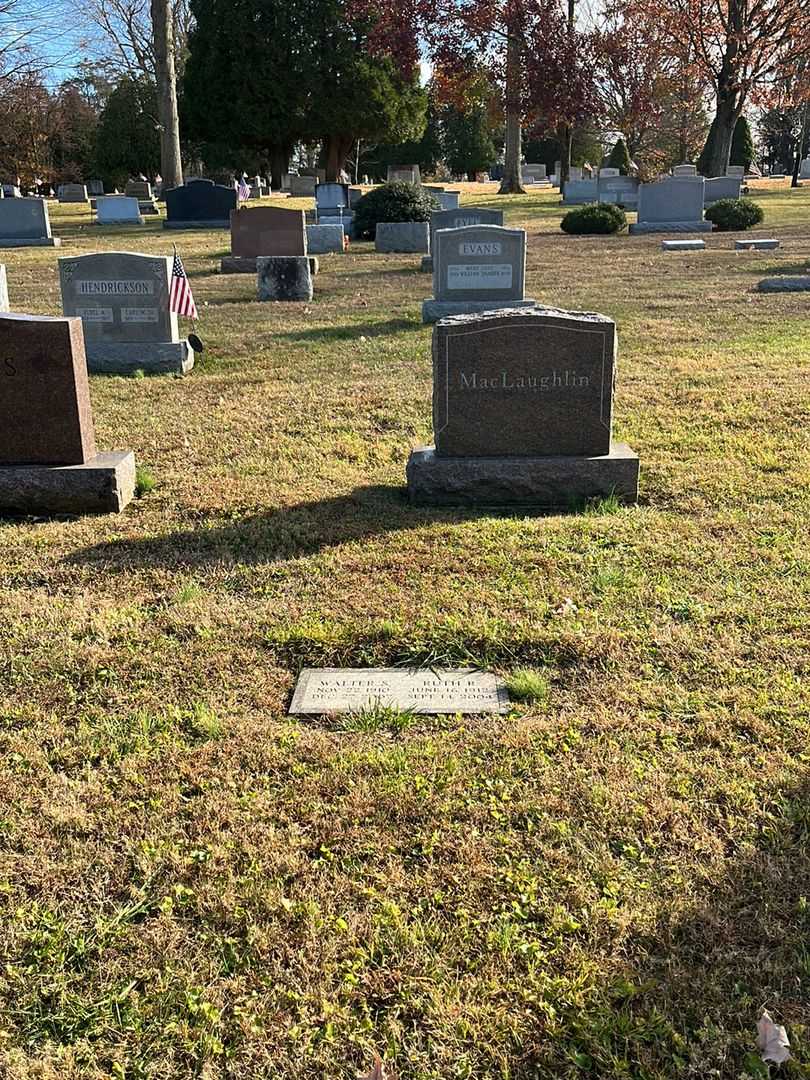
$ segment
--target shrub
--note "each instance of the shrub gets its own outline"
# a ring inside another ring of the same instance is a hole
[[[626,225],[626,217],[624,211],[621,207],[611,204],[589,204],[569,211],[562,220],[561,227],[564,232],[571,234],[611,234],[621,231]]]
[[[375,239],[376,227],[379,222],[396,222],[429,221],[431,212],[440,208],[431,193],[419,185],[406,182],[392,182],[373,189],[360,199],[356,205],[353,222],[353,230],[356,237],[364,239]]]
[[[712,222],[718,231],[739,231],[748,229],[762,222],[764,218],[763,210],[757,203],[747,197],[738,199],[723,199],[716,202],[706,210],[705,215],[706,219]]]

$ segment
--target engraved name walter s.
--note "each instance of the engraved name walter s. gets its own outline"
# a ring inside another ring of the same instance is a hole
[[[499,242],[462,242],[459,246],[459,254],[475,256],[500,255],[502,251],[502,244]]]
[[[459,371],[459,390],[519,390],[546,391],[554,389],[573,389],[588,388],[590,384],[589,376],[579,375],[574,371],[567,370],[558,371],[554,369],[550,375],[540,376],[523,375],[512,376],[505,369],[495,376],[481,376],[476,372]]]

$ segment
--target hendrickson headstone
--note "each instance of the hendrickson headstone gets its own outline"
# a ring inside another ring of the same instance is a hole
[[[503,211],[480,208],[471,206],[431,211],[429,226],[430,251],[434,251],[436,231],[440,229],[460,228],[465,226],[486,224],[490,225],[503,226]],[[421,271],[426,272],[432,272],[433,266],[432,255],[426,255],[421,261]]]
[[[40,198],[21,198],[0,200],[0,248],[36,246],[59,246],[61,239],[52,237],[47,202]]]
[[[667,178],[650,184],[642,183],[639,188],[638,209],[638,221],[629,226],[630,234],[665,232],[712,232],[712,223],[703,219],[705,182],[702,176],[684,174]]]
[[[410,497],[416,503],[439,505],[528,505],[549,508],[572,507],[590,499],[614,495],[626,503],[638,499],[638,458],[627,445],[612,441],[613,400],[617,347],[614,321],[602,315],[534,307],[526,310],[502,310],[441,320],[433,330],[433,418],[435,445],[413,450],[406,470]]]
[[[98,224],[102,225],[111,224],[144,224],[141,214],[138,199],[124,196],[104,196],[96,198],[96,215]]]
[[[534,307],[535,300],[525,298],[526,231],[490,225],[473,225],[454,229],[438,229],[434,235],[433,272],[433,297],[423,302],[422,317],[425,324],[453,315],[487,311],[499,308]]]
[[[96,450],[81,323],[78,318],[57,318],[19,314],[1,314],[0,323],[0,509],[24,513],[119,512],[135,494],[135,464],[132,452],[100,453]]]
[[[82,320],[88,368],[93,372],[130,373],[136,370],[157,374],[164,373],[185,374],[193,368],[194,354],[187,340],[180,340],[177,315],[168,309],[173,261],[171,257],[123,252],[104,252],[60,259],[59,264],[63,310],[66,316],[77,316]]]
[[[510,707],[509,695],[503,680],[490,673],[473,669],[442,670],[432,667],[427,669],[384,668],[344,669],[335,668],[304,669],[299,676],[289,711],[289,715],[320,715],[350,712],[377,707],[393,707],[423,715],[461,714],[474,715],[507,713]]]
[[[167,212],[167,217],[162,226],[170,229],[189,228],[229,228],[230,212],[237,208],[237,193],[235,188],[216,184],[210,179],[194,179],[182,186],[169,189],[164,192]]]

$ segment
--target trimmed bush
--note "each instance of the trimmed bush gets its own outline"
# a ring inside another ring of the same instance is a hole
[[[431,212],[441,208],[430,192],[419,185],[399,181],[384,184],[370,191],[357,202],[354,209],[353,229],[355,237],[363,239],[375,239],[376,227],[379,222],[398,222],[429,221]]]
[[[738,199],[721,199],[705,210],[705,216],[707,220],[711,221],[718,231],[739,231],[746,230],[761,223],[764,219],[764,213],[759,204],[748,198]]]
[[[611,204],[589,204],[570,210],[561,221],[561,228],[564,232],[577,235],[598,234],[612,234],[621,231],[626,225],[626,215],[621,207]]]

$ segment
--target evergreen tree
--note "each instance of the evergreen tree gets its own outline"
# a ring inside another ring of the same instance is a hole
[[[748,172],[754,159],[755,149],[749,123],[745,117],[741,116],[737,121],[733,133],[730,157],[730,165],[745,166],[746,173]]]
[[[443,119],[445,154],[445,161],[452,174],[466,174],[470,179],[474,179],[475,173],[490,168],[498,153],[492,138],[490,123],[487,108],[479,106],[468,111],[462,111],[450,105],[445,111]]]
[[[110,95],[100,117],[96,137],[96,167],[107,185],[121,187],[129,176],[141,174],[154,175],[160,169],[160,143],[157,104],[157,91],[154,83],[124,76]]]
[[[608,158],[607,165],[611,168],[619,169],[621,175],[625,176],[629,175],[631,167],[631,163],[627,147],[623,138],[619,137],[616,142]]]

